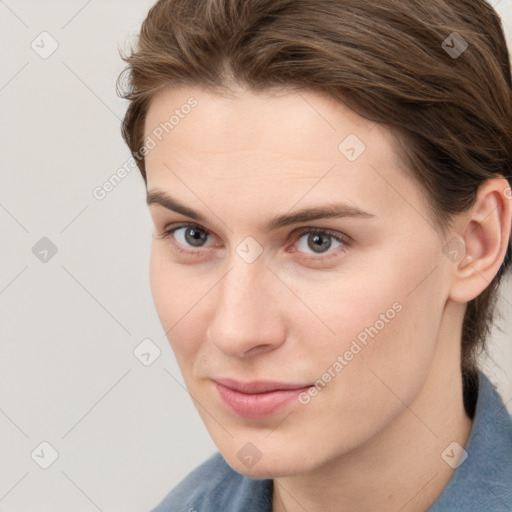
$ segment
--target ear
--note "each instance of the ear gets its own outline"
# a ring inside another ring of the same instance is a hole
[[[452,267],[453,277],[449,298],[456,302],[466,303],[477,297],[491,282],[498,272],[505,257],[511,234],[512,214],[512,191],[508,182],[505,178],[492,178],[483,183],[479,188],[475,201],[470,210],[464,213],[456,223],[456,238],[461,238],[465,246],[465,255]]]

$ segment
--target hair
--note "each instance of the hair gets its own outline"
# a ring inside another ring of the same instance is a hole
[[[122,124],[122,134],[146,183],[146,168],[139,151],[144,145],[145,118],[151,101],[160,90],[180,86],[199,86],[220,94],[230,94],[238,85],[255,92],[277,89],[309,91],[327,95],[343,103],[363,117],[386,126],[396,138],[398,150],[409,174],[424,191],[429,204],[430,219],[441,235],[446,236],[454,215],[468,210],[474,203],[479,188],[488,178],[503,177],[512,185],[512,83],[510,58],[500,18],[486,0],[293,0],[158,0],[142,24],[136,45],[123,59],[128,65],[117,79],[118,94],[130,102]],[[483,350],[492,325],[499,284],[509,265],[510,238],[507,256],[500,270],[483,292],[467,304],[462,328],[461,357],[465,404],[468,409],[467,394],[475,381],[478,370],[478,354]],[[457,54],[449,53],[450,48],[460,49]]]

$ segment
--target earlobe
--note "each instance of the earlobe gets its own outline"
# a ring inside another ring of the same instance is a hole
[[[465,249],[465,253],[454,269],[454,278],[450,295],[451,299],[457,302],[468,302],[478,296],[492,281],[500,269],[506,253],[511,233],[512,213],[509,184],[505,178],[493,178],[481,185],[474,203],[470,210],[463,217],[463,222],[459,225],[461,242]]]

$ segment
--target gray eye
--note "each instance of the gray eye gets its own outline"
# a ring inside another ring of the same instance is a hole
[[[332,246],[331,237],[324,235],[314,234],[310,234],[307,239],[309,248],[316,252],[322,252],[329,249]]]
[[[306,233],[300,237],[297,243],[298,249],[302,252],[320,254],[327,252],[332,248],[334,249],[342,245],[342,243],[336,240],[334,236],[324,233],[310,232],[312,233]],[[333,241],[336,245],[333,245]]]
[[[194,227],[187,226],[179,228],[174,231],[174,236],[177,240],[177,241],[183,245],[188,245],[192,247],[202,247],[207,239],[208,235],[205,231]]]

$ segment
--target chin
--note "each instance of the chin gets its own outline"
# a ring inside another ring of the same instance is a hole
[[[304,473],[312,470],[321,465],[323,461],[318,459],[308,458],[301,449],[289,442],[281,444],[277,446],[260,446],[261,450],[249,441],[240,443],[238,441],[235,446],[223,446],[219,450],[228,464],[236,471],[248,477],[258,479],[265,479],[291,476]]]
[[[276,461],[267,459],[263,461],[263,458],[251,467],[249,467],[242,463],[235,456],[235,459],[231,458],[228,459],[225,457],[228,464],[236,471],[248,477],[256,479],[272,479],[296,475],[306,472],[311,469],[296,461],[290,460],[283,460],[280,458]]]

